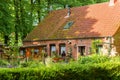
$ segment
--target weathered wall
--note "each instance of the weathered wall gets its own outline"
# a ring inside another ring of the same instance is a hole
[[[50,46],[51,44],[55,44],[56,46],[56,51],[59,55],[59,44],[65,44],[66,46],[66,53],[68,53],[70,47],[72,50],[72,58],[73,56],[76,60],[79,54],[78,51],[78,46],[85,46],[85,51],[84,55],[89,55],[90,54],[90,50],[89,50],[91,46],[92,43],[92,39],[75,39],[73,40],[57,40],[51,41],[53,40],[49,41],[40,41],[28,42],[24,42],[24,46],[33,45],[46,45],[47,47],[47,52],[49,56],[50,54]]]
[[[46,45],[48,55],[50,56],[51,55],[50,52],[50,46],[51,44],[55,44],[56,48],[56,51],[59,55],[60,51],[59,53],[60,47],[59,49],[60,44],[65,44],[66,48],[66,54],[68,53],[70,48],[72,49],[72,56],[75,60],[76,59],[79,57],[80,53],[78,51],[78,47],[81,46],[85,46],[85,51],[84,55],[87,55],[92,54],[90,51],[92,45],[92,41],[94,40],[98,40],[96,39],[72,39],[70,40],[54,40],[40,41],[25,42],[24,41],[24,46],[39,45]],[[116,55],[117,52],[120,53],[120,44],[119,46],[120,42],[120,30],[113,36],[115,37],[111,37],[109,36],[104,38],[100,38],[98,39],[102,41],[101,45],[103,46],[101,54],[102,53],[104,55],[109,55],[113,56]]]

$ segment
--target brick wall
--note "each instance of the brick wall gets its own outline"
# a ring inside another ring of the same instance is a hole
[[[91,46],[92,42],[92,39],[76,39],[74,40],[57,40],[51,41],[53,40],[49,41],[40,41],[28,42],[24,42],[24,46],[28,45],[26,46],[31,45],[46,45],[47,49],[47,52],[49,56],[50,54],[50,46],[51,44],[55,44],[56,46],[56,52],[59,53],[59,45],[61,44],[65,44],[66,46],[66,53],[68,53],[70,48],[72,49],[72,56],[74,59],[78,59],[77,58],[79,54],[78,51],[78,47],[81,46],[85,46],[85,51],[84,55],[89,55],[90,54],[89,50]]]
[[[96,40],[94,39],[73,39],[69,40],[54,40],[40,41],[26,42],[24,42],[24,46],[35,45],[46,45],[47,50],[47,54],[50,56],[51,55],[50,52],[50,46],[51,44],[55,44],[56,50],[56,51],[59,55],[60,51],[59,48],[60,50],[60,44],[65,44],[66,50],[66,55],[68,53],[71,48],[72,50],[72,57],[75,59],[77,59],[80,54],[79,51],[79,47],[84,46],[85,48],[84,56],[85,55],[93,54],[90,52],[90,51],[92,43],[93,40]],[[108,37],[108,40],[107,37],[103,38],[98,38],[103,42],[102,46],[103,44],[102,52],[103,54],[108,55],[109,53],[109,51],[108,51],[110,48],[111,46],[111,52],[112,50],[111,54],[116,53],[117,50],[118,54],[120,52],[120,48],[119,44],[120,40],[118,37],[119,37],[119,34],[115,35],[117,36],[111,37],[111,42],[108,41],[110,41]],[[107,45],[107,49],[106,47]],[[106,50],[106,54],[105,52]],[[111,44],[108,44],[109,43]]]

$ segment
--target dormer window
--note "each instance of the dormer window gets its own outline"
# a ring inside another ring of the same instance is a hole
[[[71,21],[67,22],[67,23],[64,27],[64,29],[68,29],[72,26],[74,22],[72,21]]]

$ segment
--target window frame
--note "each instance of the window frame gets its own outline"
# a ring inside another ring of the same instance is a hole
[[[69,29],[70,29],[70,28],[73,24],[74,22],[73,21],[69,21],[69,23],[68,21],[64,27],[64,30]]]

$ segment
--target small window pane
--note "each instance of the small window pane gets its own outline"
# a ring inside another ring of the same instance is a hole
[[[73,21],[69,21],[64,27],[64,29],[68,29],[73,25]]]
[[[60,55],[64,52],[66,52],[66,49],[65,44],[60,44]]]
[[[56,53],[56,46],[54,45],[50,45],[50,52],[51,56],[54,56]]]

